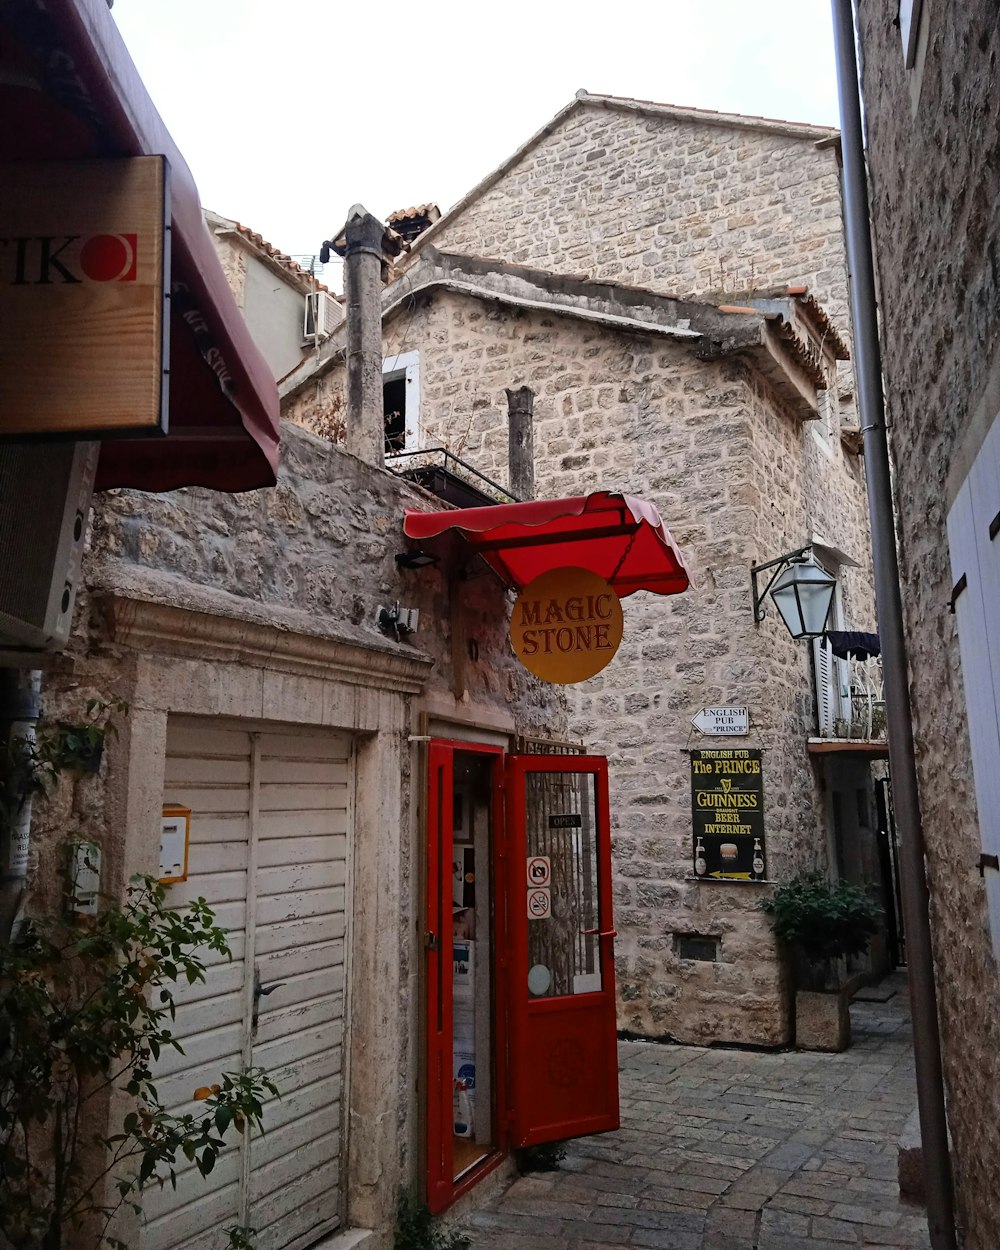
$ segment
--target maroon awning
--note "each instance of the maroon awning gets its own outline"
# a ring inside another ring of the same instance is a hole
[[[194,484],[232,492],[275,484],[277,470],[279,409],[276,385],[237,308],[203,219],[198,193],[190,171],[152,103],[121,38],[105,0],[8,0],[0,6],[0,141],[0,162],[165,154],[171,169],[171,294],[169,434],[165,437],[106,441],[102,447],[96,487],[129,486],[157,492]]]
[[[587,496],[426,513],[409,510],[404,514],[404,534],[417,541],[426,541],[449,530],[457,530],[511,588],[520,590],[541,574],[562,567],[584,568],[606,579],[623,598],[641,589],[664,596],[687,590],[690,578],[680,551],[651,502],[619,493],[599,492]]]

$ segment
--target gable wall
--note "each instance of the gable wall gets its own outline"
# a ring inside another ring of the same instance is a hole
[[[593,106],[579,107],[481,197],[433,236],[435,247],[602,280],[623,282],[682,297],[720,291],[733,299],[779,283],[806,283],[842,328],[847,326],[846,280],[841,231],[839,179],[834,149],[817,150],[814,141],[746,129],[682,121]]]

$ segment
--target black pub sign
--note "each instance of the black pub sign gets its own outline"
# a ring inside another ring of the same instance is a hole
[[[693,834],[693,867],[695,876],[703,879],[749,881],[766,879],[766,861],[763,804],[762,752],[758,749],[711,749],[691,750]]]

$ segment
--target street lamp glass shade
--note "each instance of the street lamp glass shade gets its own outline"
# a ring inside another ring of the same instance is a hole
[[[832,605],[837,580],[816,563],[811,554],[794,561],[777,576],[771,590],[771,597],[793,639],[821,637],[826,628]]]

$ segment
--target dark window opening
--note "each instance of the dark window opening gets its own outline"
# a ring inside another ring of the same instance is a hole
[[[406,374],[384,381],[383,386],[383,398],[385,425],[385,453],[401,452],[405,450],[406,436],[405,420],[406,398]]]
[[[717,962],[719,956],[720,938],[716,936],[709,936],[694,934],[680,934],[675,934],[675,946],[678,957],[682,959]]]

